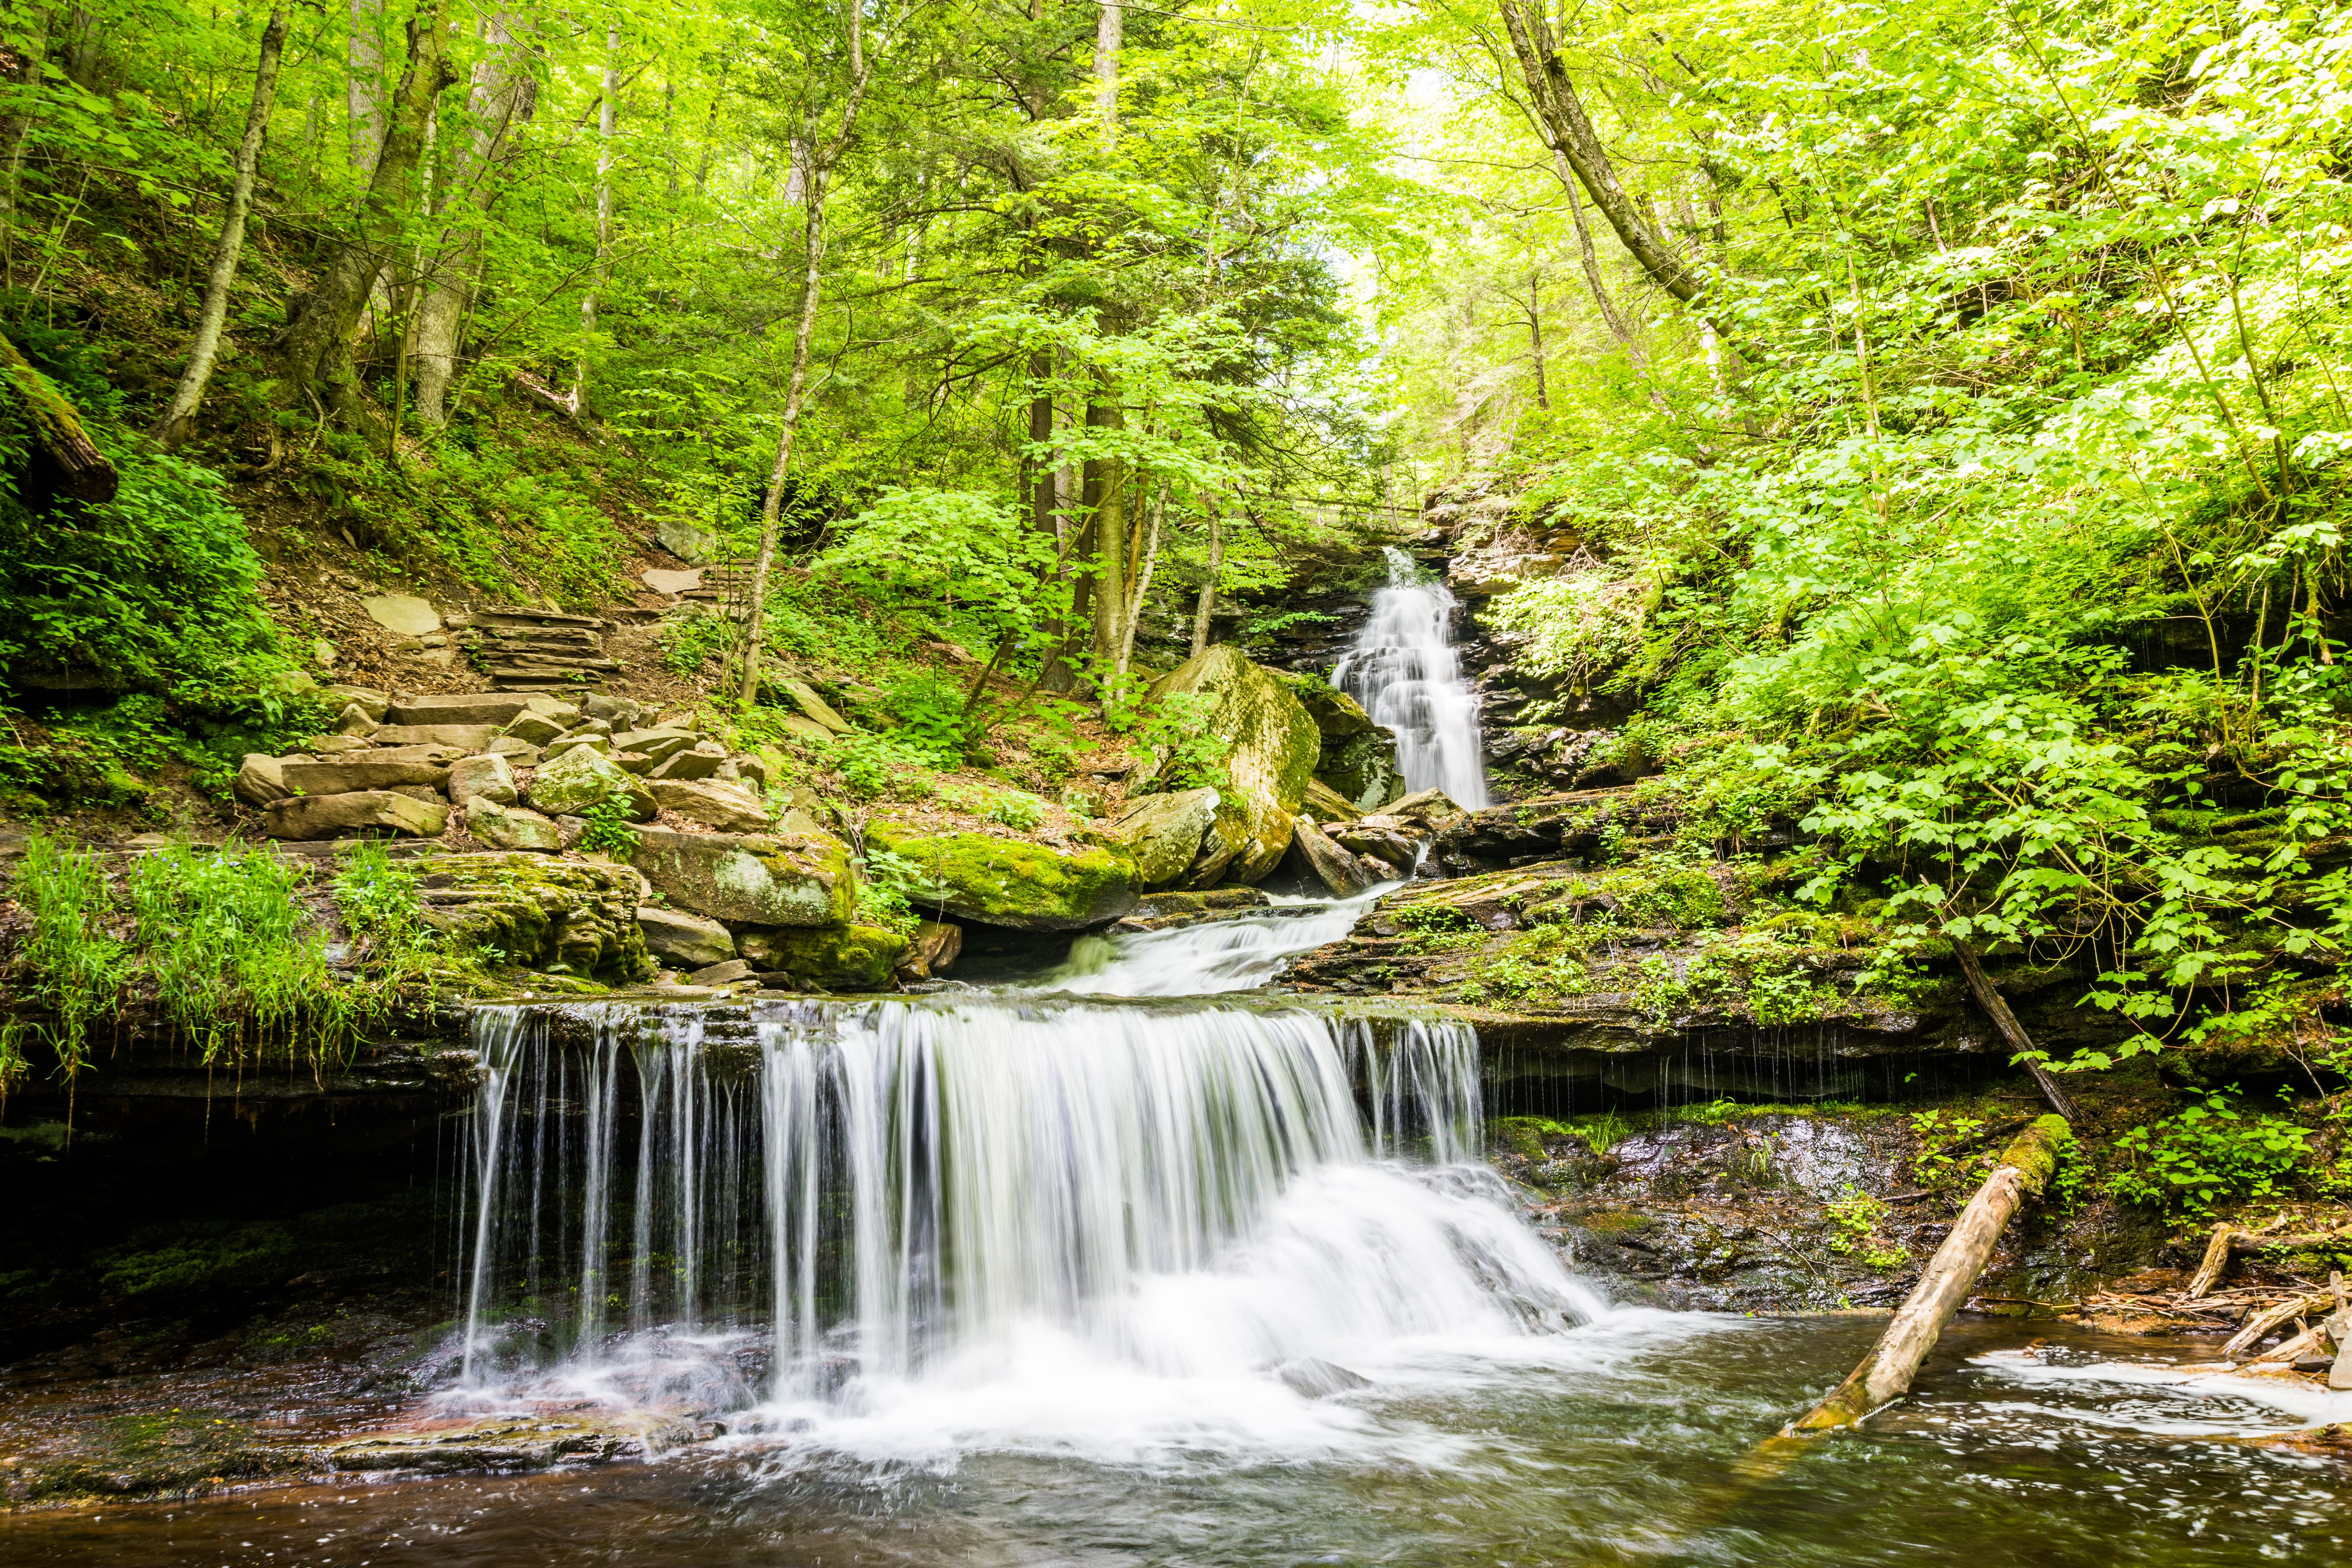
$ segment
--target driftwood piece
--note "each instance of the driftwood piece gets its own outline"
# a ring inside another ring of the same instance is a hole
[[[2227,1221],[2215,1225],[2200,1264],[2182,1293],[2187,1300],[2200,1300],[2213,1288],[2226,1269],[2231,1255],[2233,1237],[2239,1233],[2239,1227]]]
[[[2061,1117],[2045,1114],[2024,1130],[2006,1147],[1995,1169],[1970,1200],[1877,1343],[1837,1389],[1787,1430],[1793,1435],[1852,1426],[1905,1393],[1948,1321],[1968,1298],[2012,1215],[2028,1194],[2039,1197],[2055,1169],[2059,1152],[2072,1135]]]
[[[2332,1310],[2336,1303],[2332,1293],[2323,1292],[2311,1295],[2294,1295],[2253,1316],[2221,1347],[2221,1353],[2224,1359],[2235,1359],[2282,1325],[2294,1319]]]
[[[95,505],[114,499],[120,477],[110,462],[88,437],[72,405],[45,375],[28,363],[5,335],[0,335],[0,380],[5,380],[21,416],[20,423],[35,451],[37,461],[51,469],[47,489]]]
[[[1960,963],[1971,994],[2028,1069],[2048,1104],[2071,1125],[2080,1118],[2075,1108],[2041,1061],[2030,1038],[1985,971],[1979,956],[1967,942],[1953,938],[1950,943]]]

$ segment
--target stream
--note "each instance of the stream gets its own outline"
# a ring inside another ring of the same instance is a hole
[[[1059,970],[1019,983],[897,998],[481,1005],[472,1020],[485,1079],[452,1146],[446,1301],[425,1396],[345,1406],[341,1435],[590,1419],[659,1433],[646,1462],[424,1478],[380,1470],[168,1502],[0,1513],[0,1563],[373,1567],[415,1564],[919,1565],[1812,1563],[2189,1564],[2345,1561],[2347,1479],[2339,1467],[2243,1439],[2352,1415],[2352,1397],[2200,1372],[2198,1353],[2042,1322],[1963,1320],[1932,1356],[1914,1394],[1853,1436],[1814,1442],[1780,1474],[1739,1484],[1733,1467],[1846,1371],[1882,1328],[1876,1313],[1768,1320],[1625,1308],[1568,1269],[1481,1154],[1480,1042],[1466,1024],[1259,994],[1289,958],[1346,933],[1376,892],[1354,902],[1286,900],[1242,919],[1077,942]],[[1407,779],[1476,783],[1475,716],[1444,651],[1444,604],[1399,567],[1352,674],[1373,703],[1419,727]],[[123,1386],[125,1398],[297,1409],[305,1396],[285,1378]]]

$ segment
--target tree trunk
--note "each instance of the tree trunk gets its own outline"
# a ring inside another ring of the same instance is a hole
[[[189,358],[166,414],[154,430],[157,439],[167,447],[178,446],[187,438],[215,364],[232,287],[239,265],[258,160],[272,110],[278,69],[288,26],[288,11],[281,5],[272,9],[260,39],[253,99],[236,156],[232,186],[211,264]]]
[[[1549,412],[1550,408],[1546,378],[1545,349],[1540,311],[1539,275],[1530,273],[1528,315],[1535,398],[1539,410]]]
[[[812,169],[807,187],[803,226],[806,261],[802,281],[799,318],[775,457],[762,501],[761,538],[751,581],[740,698],[747,706],[755,701],[762,662],[765,602],[781,531],[781,506],[806,388],[808,366],[820,301],[824,231],[824,171]]]
[[[2040,1196],[2055,1170],[2059,1150],[2072,1137],[2062,1118],[2045,1114],[2020,1134],[2004,1152],[1998,1165],[1966,1206],[1877,1344],[1837,1389],[1787,1432],[1795,1435],[1854,1426],[1906,1392],[1943,1328],[1969,1295],[2008,1223],[2026,1194]]]
[[[1092,656],[1098,673],[1116,668],[1125,601],[1125,563],[1129,547],[1128,488],[1130,477],[1124,461],[1114,456],[1089,460],[1086,466],[1086,500],[1090,513],[1095,570],[1093,582]],[[1095,429],[1123,429],[1125,411],[1115,405],[1096,402],[1087,410],[1087,425]]]
[[[1967,942],[1951,938],[1951,945],[1960,963],[1971,994],[2028,1069],[2048,1104],[2070,1124],[2078,1120],[2078,1111],[2038,1058],[2040,1055],[1983,968],[1979,956]]]
[[[576,363],[572,403],[584,419],[588,406],[585,387],[597,319],[598,291],[607,279],[614,213],[612,177],[616,118],[615,99],[619,87],[618,57],[620,39],[617,20],[608,23],[598,118],[599,136],[596,195],[596,265],[593,281],[583,294],[581,308],[581,346]]]
[[[13,244],[26,153],[33,118],[27,114],[0,117],[0,262],[5,262],[5,271],[0,273],[0,288],[13,286]],[[32,33],[25,52],[14,61],[10,75],[20,87],[30,88],[40,83],[42,63],[47,55],[48,11],[37,7],[33,10]]]
[[[1101,145],[1106,152],[1115,145],[1118,132],[1118,76],[1123,42],[1124,0],[1103,0],[1098,8],[1097,28],[1092,71],[1096,86],[1096,103]]]
[[[407,65],[394,98],[383,143],[352,233],[329,258],[314,289],[298,300],[278,343],[286,396],[317,395],[331,417],[347,416],[358,392],[352,364],[352,336],[369,298],[419,201],[419,168],[435,100],[453,79],[446,60],[442,16],[443,0],[424,0],[408,26]]]
[[[456,374],[464,320],[478,280],[484,217],[513,153],[512,128],[530,121],[535,106],[537,82],[530,68],[530,47],[517,32],[512,13],[499,10],[485,21],[484,50],[474,68],[468,97],[472,135],[453,153],[444,214],[452,215],[437,258],[429,270],[429,288],[418,310],[415,347],[417,417],[430,429],[447,423],[446,393]]]
[[[26,361],[7,337],[0,336],[0,379],[14,396],[0,402],[0,418],[16,414],[32,449],[33,466],[20,488],[29,500],[34,492],[61,493],[87,502],[102,503],[114,498],[120,477],[109,459],[89,438],[73,406],[41,373]]]
[[[1613,165],[1558,53],[1558,41],[1541,7],[1524,0],[1498,0],[1500,14],[1529,97],[1529,110],[1542,141],[1569,166],[1627,249],[1658,285],[1677,299],[1694,305],[1706,290],[1706,279],[1677,255],[1620,183]],[[1706,317],[1727,340],[1734,336],[1719,319]]]
[[[1163,479],[1158,487],[1150,512],[1149,531],[1141,547],[1139,564],[1129,594],[1117,665],[1118,672],[1124,677],[1131,663],[1133,647],[1156,566],[1170,484]]]
[[[360,175],[372,177],[384,144],[387,131],[383,101],[383,0],[349,0],[350,23],[346,88],[347,124],[350,165]]]
[[[1206,650],[1215,605],[1223,556],[1223,537],[1221,509],[1212,503],[1209,519],[1209,545],[1206,574],[1197,601],[1191,647],[1192,656],[1196,657]]]

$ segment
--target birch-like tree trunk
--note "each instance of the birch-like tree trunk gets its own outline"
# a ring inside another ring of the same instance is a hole
[[[1106,152],[1116,143],[1118,132],[1118,86],[1120,58],[1123,47],[1124,0],[1103,0],[1098,7],[1097,28],[1092,72],[1096,86],[1096,108],[1100,129],[1100,142]]]
[[[576,416],[584,417],[587,411],[585,389],[597,318],[599,290],[608,279],[614,209],[612,175],[616,120],[615,98],[619,88],[620,30],[616,19],[608,23],[598,121],[599,133],[596,197],[596,267],[594,279],[582,299],[580,347],[571,400]]]
[[[1094,572],[1092,582],[1092,653],[1097,671],[1116,668],[1126,601],[1125,585],[1129,527],[1128,489],[1130,477],[1126,463],[1114,456],[1088,460],[1085,466],[1085,503],[1089,513]],[[1089,405],[1085,420],[1091,429],[1124,429],[1125,411],[1114,403],[1099,400]]]
[[[1129,596],[1117,667],[1119,674],[1125,676],[1131,663],[1133,647],[1156,567],[1170,487],[1164,479],[1157,488],[1150,510],[1147,534],[1141,547],[1134,582]]]
[[[848,79],[838,133],[821,140],[814,121],[806,127],[804,247],[806,259],[801,284],[800,310],[775,457],[762,501],[761,535],[750,588],[740,695],[746,706],[756,700],[763,658],[766,602],[781,531],[781,508],[807,388],[808,363],[821,300],[822,264],[825,237],[824,208],[831,172],[852,144],[871,75],[872,63],[865,50],[861,8],[856,0],[844,6]]]
[[[1527,317],[1529,331],[1535,399],[1538,409],[1547,412],[1550,409],[1547,382],[1546,353],[1542,327],[1540,285],[1540,275],[1530,273]]]
[[[531,68],[532,48],[512,13],[500,9],[485,19],[483,52],[474,67],[468,94],[471,133],[451,153],[440,251],[430,268],[427,290],[418,309],[415,340],[415,411],[428,428],[442,427],[447,420],[446,394],[455,377],[466,316],[478,285],[486,215],[515,150],[515,130],[530,121],[536,103],[537,81]]]
[[[260,38],[253,98],[235,163],[232,185],[211,263],[189,357],[168,409],[155,429],[156,438],[168,448],[186,440],[215,363],[231,290],[239,265],[258,161],[274,102],[276,81],[288,25],[288,12],[281,5],[271,11]]]

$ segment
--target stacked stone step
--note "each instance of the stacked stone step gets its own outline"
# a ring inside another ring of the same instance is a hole
[[[313,737],[307,751],[282,756],[247,754],[236,779],[236,798],[265,812],[270,837],[310,841],[383,835],[437,837],[450,826],[453,807],[474,839],[499,849],[553,852],[577,840],[589,808],[615,800],[633,821],[649,821],[661,811],[725,832],[761,831],[774,820],[759,792],[767,783],[764,763],[733,753],[682,720],[653,724],[642,704],[593,694],[575,704],[548,693],[486,692],[395,697],[352,685],[321,689],[346,700],[335,733]]]
[[[499,691],[542,691],[574,690],[595,685],[624,667],[604,655],[604,639],[612,625],[602,618],[520,606],[494,606],[473,615],[467,642]]]
[[[748,599],[753,574],[752,566],[746,564],[709,565],[700,571],[698,585],[681,592],[676,596],[684,601],[725,607],[728,611],[740,616]]]

